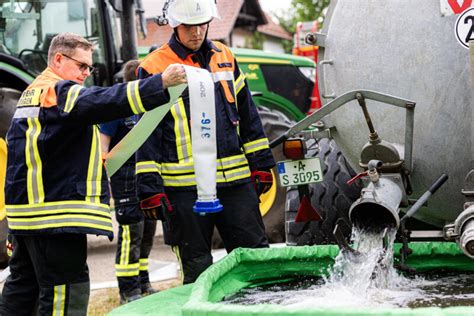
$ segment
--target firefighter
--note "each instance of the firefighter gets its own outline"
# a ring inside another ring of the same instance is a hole
[[[202,216],[192,211],[197,197],[197,192],[191,144],[189,93],[185,91],[149,138],[137,152],[137,190],[145,216],[162,219],[165,242],[172,246],[181,264],[184,275],[183,283],[191,283],[212,263],[211,242],[214,226],[218,229],[228,253],[238,247],[260,248],[269,246],[259,208],[259,195],[269,189],[272,183],[271,169],[275,163],[256,108],[245,80],[230,49],[221,43],[207,39],[209,24],[213,18],[218,17],[217,7],[213,0],[185,0],[170,2],[167,17],[170,25],[174,30],[169,42],[148,55],[140,65],[138,73],[141,78],[160,73],[172,62],[207,69],[214,79],[217,144],[217,197],[223,206],[223,211]]]
[[[156,292],[150,284],[148,270],[148,258],[151,250],[156,229],[156,220],[145,219],[140,209],[136,194],[135,177],[135,156],[133,155],[110,179],[111,194],[114,199],[115,215],[119,226],[115,266],[118,283],[121,304],[133,301],[142,297]],[[122,139],[136,124],[139,118],[137,115],[101,124],[100,127],[102,148],[104,155]],[[130,60],[123,67],[124,81],[129,82],[136,79],[136,71],[139,64],[139,60]]]
[[[137,114],[156,107],[169,101],[167,88],[185,82],[184,68],[180,65],[172,65],[160,75],[107,88],[93,87],[85,89],[82,85],[92,71],[92,44],[81,37],[70,33],[62,33],[53,38],[48,53],[48,66],[22,94],[7,135],[8,152],[5,194],[9,231],[13,236],[14,249],[10,262],[10,274],[3,288],[3,297],[0,307],[0,315],[32,315],[38,305],[40,315],[86,315],[90,286],[87,263],[87,243],[86,234],[113,236],[107,180],[101,158],[99,131],[95,124]]]

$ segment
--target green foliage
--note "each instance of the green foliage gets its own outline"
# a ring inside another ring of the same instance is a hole
[[[294,33],[296,29],[296,23],[299,22],[312,21],[317,20],[320,24],[321,28],[324,17],[325,10],[329,4],[330,0],[292,0],[290,9],[284,12],[280,12],[280,13],[276,15],[279,21],[281,26],[290,33]]]
[[[245,40],[244,47],[247,48],[262,50],[263,50],[263,44],[265,39],[264,34],[258,32],[254,32],[252,36],[246,37]]]

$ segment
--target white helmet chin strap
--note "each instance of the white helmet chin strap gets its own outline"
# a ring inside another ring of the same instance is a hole
[[[184,66],[187,74],[190,103],[192,152],[197,188],[198,199],[193,209],[193,211],[202,215],[222,211],[222,206],[217,198],[216,187],[217,159],[216,120],[214,82],[209,72],[205,69],[188,66]]]

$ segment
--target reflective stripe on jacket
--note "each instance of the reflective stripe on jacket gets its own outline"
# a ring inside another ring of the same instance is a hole
[[[139,77],[143,78],[149,75],[163,72],[169,64],[178,63],[207,69],[211,74],[215,83],[217,146],[217,185],[221,187],[249,181],[251,170],[272,168],[275,163],[256,108],[254,104],[243,73],[241,73],[234,57],[229,48],[218,42],[205,41],[199,53],[191,52],[179,43],[173,35],[169,42],[147,56],[141,63],[138,71]],[[137,153],[137,175],[139,195],[143,196],[162,191],[162,186],[186,189],[194,188],[196,184],[192,152],[190,128],[190,110],[188,89],[187,88],[157,128]]]
[[[14,234],[85,233],[113,236],[112,224],[109,209],[109,196],[107,179],[103,165],[98,128],[95,124],[144,112],[169,101],[169,96],[162,88],[161,78],[155,77],[151,79],[136,81],[107,88],[94,87],[85,88],[70,81],[64,81],[48,68],[23,92],[7,135],[8,151],[8,163],[6,176],[5,195],[9,229]]]

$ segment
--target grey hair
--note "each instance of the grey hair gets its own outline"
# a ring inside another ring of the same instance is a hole
[[[60,33],[54,37],[51,42],[48,52],[48,64],[51,64],[56,53],[62,53],[70,56],[74,54],[76,49],[79,48],[86,50],[90,50],[92,51],[94,47],[93,44],[88,41],[82,37],[78,35],[71,33]]]

